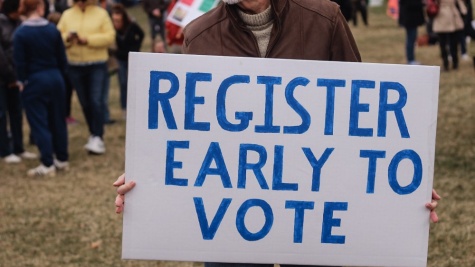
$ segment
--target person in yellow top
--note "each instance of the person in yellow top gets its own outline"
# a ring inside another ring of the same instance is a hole
[[[80,103],[90,132],[90,136],[84,148],[92,154],[101,154],[105,153],[105,146],[103,141],[105,112],[107,107],[104,100],[107,96],[108,92],[108,69],[106,63],[108,59],[108,48],[115,40],[115,31],[111,20],[106,10],[96,5],[95,0],[74,0],[74,5],[63,13],[57,27],[61,33],[65,45],[68,62],[68,74],[72,84],[76,91]]]

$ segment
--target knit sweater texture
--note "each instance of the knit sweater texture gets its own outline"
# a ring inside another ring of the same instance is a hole
[[[264,57],[266,53],[270,38],[273,25],[273,20],[270,5],[266,10],[260,13],[256,14],[248,14],[242,11],[239,11],[239,15],[249,30],[251,30],[256,39],[258,44],[261,57]]]

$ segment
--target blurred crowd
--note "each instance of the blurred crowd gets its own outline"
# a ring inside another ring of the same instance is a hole
[[[475,68],[475,56],[469,56],[469,46],[472,38],[475,38],[475,24],[472,13],[472,0],[388,0],[388,14],[392,17],[398,20],[398,24],[405,29],[406,36],[405,47],[406,63],[412,65],[420,65],[421,63],[417,61],[415,52],[416,46],[433,45],[439,45],[442,62],[443,71],[457,70],[459,66],[459,55],[463,61],[472,60]],[[353,26],[357,27],[359,12],[365,26],[368,26],[368,0],[332,0],[340,5],[341,11],[349,23],[353,21]],[[427,11],[428,7],[431,3],[435,3],[437,7],[437,12],[433,14]],[[424,27],[426,32],[422,35],[418,35],[418,31],[419,27]]]
[[[8,164],[18,163],[25,159],[39,159],[40,165],[26,172],[30,176],[55,175],[56,171],[69,170],[68,139],[67,125],[79,123],[71,114],[72,95],[75,91],[90,135],[85,137],[85,150],[92,155],[100,155],[106,152],[104,140],[105,125],[116,123],[115,119],[111,118],[108,107],[110,79],[112,75],[117,74],[120,93],[120,106],[122,110],[122,120],[126,118],[127,92],[128,52],[140,51],[145,35],[144,30],[128,13],[125,5],[137,4],[133,2],[116,3],[105,0],[0,0],[0,157]],[[175,0],[142,0],[143,9],[148,18],[152,43],[152,52],[164,53],[181,44],[183,40],[180,27],[165,21],[166,15],[175,4]],[[31,132],[29,138],[30,142],[38,147],[39,155],[25,150],[23,142],[23,112],[25,113]]]
[[[459,54],[464,61],[472,60],[475,67],[475,57],[470,58],[467,46],[475,36],[475,32],[472,25],[472,4],[471,0],[399,0],[399,24],[405,28],[406,34],[406,58],[408,64],[417,65],[421,63],[415,59],[415,50],[416,44],[421,46],[438,44],[442,61],[443,71],[456,70],[459,68]],[[425,26],[426,32],[424,35],[418,37],[418,26]],[[428,10],[428,6],[436,5],[435,10]]]
[[[178,0],[142,0],[141,4],[148,20],[148,32],[144,30],[127,12],[127,6],[137,4],[137,0],[124,0],[120,3],[107,0],[0,0],[0,155],[6,163],[13,164],[26,159],[39,159],[41,165],[28,171],[29,176],[55,175],[56,171],[69,169],[68,140],[67,125],[79,123],[71,114],[71,101],[74,91],[80,104],[89,134],[84,139],[84,148],[89,154],[100,155],[106,152],[104,140],[105,125],[116,123],[108,111],[110,77],[117,73],[122,113],[122,120],[126,118],[127,94],[128,52],[140,51],[146,32],[152,40],[151,52],[163,53],[169,51],[179,53],[183,38],[181,27],[165,19]],[[473,36],[471,0],[436,0],[440,8],[435,16],[427,16],[426,7],[428,0],[395,0],[399,11],[399,23],[406,31],[405,53],[408,64],[420,64],[415,57],[416,44],[439,44],[444,71],[457,70],[459,63],[459,46],[462,60],[470,59],[466,42]],[[369,26],[368,15],[369,0],[331,0],[339,4],[345,19],[356,27],[360,16],[364,26]],[[38,147],[39,155],[25,150],[23,142],[22,115],[24,111],[31,131],[29,141]],[[427,34],[418,38],[418,27],[426,25]]]

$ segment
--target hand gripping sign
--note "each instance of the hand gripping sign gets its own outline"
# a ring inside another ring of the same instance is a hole
[[[430,214],[423,205],[431,199],[433,172],[439,72],[438,67],[271,59],[132,53],[130,59],[126,154],[126,177],[137,182],[137,187],[127,195],[127,205],[124,215],[123,258],[192,261],[383,266],[426,266]]]

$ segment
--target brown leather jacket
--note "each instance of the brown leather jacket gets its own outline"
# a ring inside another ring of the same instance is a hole
[[[337,5],[327,0],[270,0],[274,18],[274,23],[266,55],[267,58],[303,59],[312,60],[341,61],[360,62],[361,58],[356,43],[346,22]],[[236,5],[220,4],[214,9],[203,15],[187,25],[184,32],[185,38],[183,45],[183,53],[188,54],[231,56],[260,57],[257,41],[251,31],[247,29],[238,14]]]

